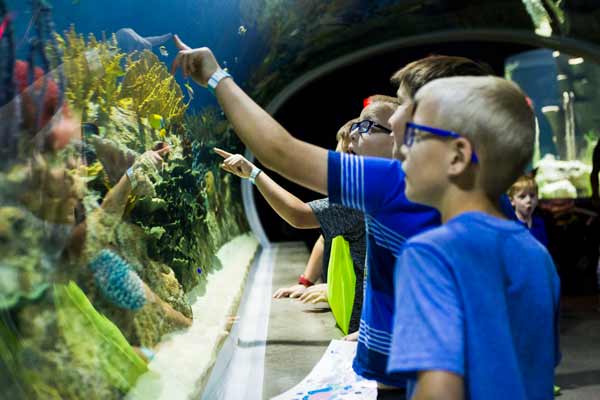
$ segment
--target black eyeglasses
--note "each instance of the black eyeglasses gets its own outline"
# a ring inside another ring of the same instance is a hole
[[[353,123],[351,126],[350,133],[357,129],[359,134],[370,134],[374,126],[384,132],[372,132],[375,133],[379,133],[390,134],[392,131],[388,128],[385,127],[370,120],[367,119],[365,120]]]
[[[432,127],[428,126],[415,124],[407,121],[404,136],[404,144],[409,148],[413,145],[417,132],[421,131],[438,136],[442,137],[459,138],[463,136],[455,132]],[[471,162],[478,163],[478,158],[473,148],[471,155]]]

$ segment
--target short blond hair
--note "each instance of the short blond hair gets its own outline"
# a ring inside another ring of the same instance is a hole
[[[360,115],[360,119],[367,118],[372,119],[376,113],[380,110],[384,109],[388,109],[389,115],[393,114],[400,104],[398,102],[378,101],[374,101],[367,106],[362,110]]]
[[[537,196],[538,192],[538,186],[535,180],[532,176],[528,175],[522,175],[515,181],[508,191],[508,195],[512,200],[517,193],[522,191],[527,190],[533,191]]]
[[[349,138],[352,124],[359,121],[359,118],[355,118],[348,121],[338,129],[336,136],[336,140],[339,141],[343,139],[346,140]]]
[[[534,114],[526,100],[526,96],[517,85],[504,79],[490,76],[444,78],[439,79],[425,85],[416,95],[417,104],[427,96],[437,99],[434,119],[440,128],[454,131],[470,140],[479,159],[480,171],[478,178],[478,184],[490,198],[496,198],[506,191],[523,171],[532,158],[535,135],[535,121]]]
[[[363,108],[365,108],[370,105],[377,102],[388,103],[399,105],[399,101],[398,98],[390,96],[378,94],[374,94],[376,95],[369,96],[367,99],[367,103],[365,107]]]

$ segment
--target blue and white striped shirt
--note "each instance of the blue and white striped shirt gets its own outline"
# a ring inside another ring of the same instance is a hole
[[[387,363],[390,352],[394,310],[394,298],[393,271],[396,258],[407,239],[426,230],[440,225],[439,213],[435,209],[409,202],[404,194],[405,176],[399,161],[394,160],[356,156],[333,152],[329,152],[328,161],[328,192],[331,202],[340,203],[347,207],[359,209],[365,213],[367,241],[365,292],[360,325],[357,353],[353,366],[356,373],[364,377],[392,386],[405,386],[405,378],[386,373]]]

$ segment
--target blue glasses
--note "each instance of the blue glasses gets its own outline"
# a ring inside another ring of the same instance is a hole
[[[370,134],[374,126],[379,129],[383,132],[372,132],[375,133],[379,133],[390,134],[392,131],[389,129],[366,118],[365,120],[358,122],[353,123],[351,126],[350,132],[355,131],[353,130],[358,129],[358,133],[363,134]]]
[[[457,133],[450,131],[432,127],[428,126],[415,124],[407,121],[404,136],[404,145],[410,148],[413,144],[415,140],[416,135],[418,131],[422,131],[431,134],[442,137],[459,138],[464,137]],[[478,159],[476,154],[473,149],[471,157],[471,162],[478,163]]]

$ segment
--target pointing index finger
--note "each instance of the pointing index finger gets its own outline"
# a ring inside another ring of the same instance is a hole
[[[167,145],[156,151],[159,155],[161,155],[170,151],[170,145],[167,144]]]
[[[191,48],[184,43],[179,37],[176,33],[173,37],[173,39],[177,48],[180,50],[190,50]]]
[[[213,147],[214,152],[220,156],[224,158],[227,158],[234,155],[224,150],[215,147],[214,149]]]

